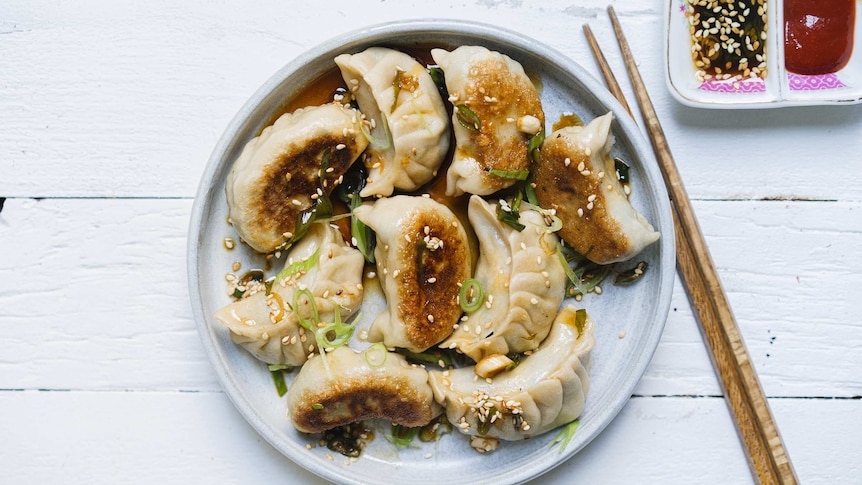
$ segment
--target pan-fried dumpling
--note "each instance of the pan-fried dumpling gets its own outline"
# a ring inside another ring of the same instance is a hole
[[[460,323],[459,327],[440,347],[454,348],[478,361],[490,355],[516,353],[536,349],[548,333],[565,294],[566,274],[555,254],[558,238],[549,228],[542,214],[533,210],[520,210],[519,222],[526,227],[521,232],[500,222],[496,215],[496,205],[485,202],[481,197],[472,196],[469,203],[468,215],[479,241],[479,257],[474,277],[482,287],[485,297],[483,304]]]
[[[339,178],[366,147],[368,142],[360,130],[360,114],[355,110],[339,104],[329,104],[299,110],[281,116],[258,136],[249,141],[234,164],[226,179],[226,191],[230,220],[242,240],[258,252],[268,253],[286,246],[293,237],[300,214],[312,208],[321,194],[331,192]],[[325,170],[325,177],[321,180],[321,170]]]
[[[477,379],[473,368],[468,367],[444,371],[429,371],[429,377],[436,401],[445,407],[447,419],[464,434],[497,438],[505,440],[520,440],[536,436],[575,420],[582,413],[589,384],[588,369],[589,354],[595,342],[593,324],[583,311],[567,305],[555,319],[550,333],[539,349],[523,359],[514,369],[500,373],[489,380]]]
[[[479,46],[462,46],[450,52],[440,49],[432,49],[431,55],[444,72],[446,84],[454,109],[452,121],[456,140],[456,148],[453,160],[447,174],[447,195],[459,195],[465,192],[480,195],[492,194],[515,183],[517,173],[526,173],[530,167],[528,148],[530,139],[543,128],[545,119],[538,93],[521,65],[507,56]],[[506,172],[492,174],[491,170]]]
[[[289,416],[298,430],[307,433],[315,433],[365,419],[382,418],[399,425],[410,427],[424,426],[439,414],[439,406],[434,402],[426,371],[422,367],[410,365],[403,356],[387,350],[378,344],[359,353],[346,346],[339,347],[323,356],[316,354],[302,367],[289,389],[287,395]]]
[[[598,264],[608,264],[632,258],[644,248],[659,239],[660,235],[630,203],[616,175],[615,163],[608,154],[614,141],[610,131],[613,115],[609,113],[592,121],[586,126],[571,126],[556,131],[546,138],[541,151],[541,157],[534,174],[537,198],[542,207],[554,209],[564,224],[559,232],[562,239],[587,258]]]
[[[334,322],[336,310],[344,321],[359,308],[363,296],[362,279],[364,258],[359,251],[345,244],[339,230],[328,224],[314,223],[304,238],[290,249],[285,267],[273,283],[270,295],[260,292],[221,308],[215,314],[215,318],[230,329],[232,339],[260,360],[272,364],[302,365],[310,353],[317,350],[315,338],[298,323],[298,314],[290,309],[296,299],[299,316],[306,320],[313,319],[312,304],[305,290],[313,294],[319,322]],[[297,299],[296,291],[302,291]]]
[[[375,320],[369,330],[369,341],[381,341],[388,347],[402,347],[414,352],[421,352],[443,340],[453,331],[462,311],[458,300],[459,285],[469,278],[471,261],[466,232],[450,209],[430,198],[399,195],[364,204],[353,211],[356,217],[376,232],[377,240],[375,251],[377,274],[387,301],[387,308]]]
[[[359,195],[363,197],[391,195],[394,189],[413,191],[433,179],[445,157],[450,144],[446,109],[436,85],[425,68],[407,54],[389,48],[373,47],[354,55],[344,54],[334,58],[349,88],[354,92],[360,108],[371,126],[372,142],[365,154],[365,162],[369,170],[368,182]]]

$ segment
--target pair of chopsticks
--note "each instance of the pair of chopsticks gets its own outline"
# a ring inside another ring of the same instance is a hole
[[[658,119],[614,9],[609,6],[608,11],[637,99],[638,104],[670,196],[675,229],[677,256],[677,268],[711,354],[713,364],[720,377],[720,381],[755,479],[762,484],[796,484],[798,480],[775,423],[723,289]],[[585,23],[584,31],[610,91],[632,115],[631,111],[617,82],[589,27]]]

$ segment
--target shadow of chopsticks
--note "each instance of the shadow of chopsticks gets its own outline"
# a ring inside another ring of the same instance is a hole
[[[710,352],[713,364],[718,373],[729,408],[733,416],[754,477],[760,484],[796,484],[798,480],[782,441],[723,289],[657,116],[613,7],[608,6],[608,11],[637,99],[639,107],[671,199],[677,250],[677,267]],[[584,25],[585,34],[610,91],[631,115],[631,110],[608,63],[588,25]]]

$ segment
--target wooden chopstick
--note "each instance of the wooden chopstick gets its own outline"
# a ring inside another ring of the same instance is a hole
[[[671,199],[674,222],[678,270],[710,351],[713,364],[720,376],[720,381],[755,478],[762,484],[796,484],[798,480],[774,421],[766,399],[746,349],[674,161],[659,121],[614,10],[609,5],[608,10],[643,117]],[[609,88],[631,115],[631,111],[617,82],[589,27],[585,24],[584,31]]]

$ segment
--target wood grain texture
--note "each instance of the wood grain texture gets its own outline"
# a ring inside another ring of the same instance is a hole
[[[68,483],[73,476],[80,483],[176,484],[187,483],[326,483],[296,466],[259,437],[222,393],[96,392],[0,392],[0,409],[11,416],[39,416],[39,419],[5,419],[0,427],[5,438],[0,444],[0,456],[4,464],[4,483]],[[631,400],[610,426],[583,451],[535,482],[543,484],[570,484],[574,478],[583,483],[622,484],[635,483],[752,483],[723,401],[719,399],[661,398]],[[858,482],[858,467],[844,465],[856,462],[862,427],[845,425],[862,419],[862,402],[845,400],[778,399],[771,402],[780,421],[804,484],[850,484]],[[451,434],[443,439],[462,439]]]
[[[520,1],[361,2],[323,1],[296,10],[273,0],[256,2],[253,9],[225,3],[153,1],[144,6],[93,0],[76,5],[39,2],[4,2],[0,7],[0,72],[5,73],[0,92],[0,196],[33,197],[193,197],[202,168],[223,129],[247,98],[276,70],[308,48],[350,30],[381,22],[425,17],[458,18],[485,21],[529,35],[570,56],[598,77],[598,72],[578,28],[588,21],[599,38],[609,38],[610,27],[603,10],[608,1],[572,2],[556,0],[533,5]],[[663,3],[626,1],[615,3],[630,35],[639,40],[632,48],[641,65],[652,67],[643,74],[693,199],[801,198],[823,200],[862,199],[862,173],[856,169],[856,154],[862,151],[862,105],[828,110],[805,109],[751,111],[742,117],[731,112],[698,110],[678,105],[666,90],[662,73]],[[784,136],[794,139],[794,144],[769,143]],[[811,161],[789,165],[792,160]]]
[[[754,475],[760,484],[797,484],[798,479],[754,368],[700,228],[654,107],[632,54],[626,37],[613,7],[607,8],[642,115],[669,193],[674,213],[674,223],[679,271],[717,372],[728,404]]]

